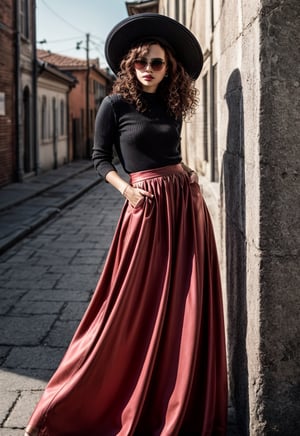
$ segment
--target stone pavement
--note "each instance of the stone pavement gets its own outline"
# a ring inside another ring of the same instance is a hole
[[[91,161],[76,161],[55,170],[49,171],[38,176],[29,178],[23,183],[14,183],[0,189],[0,254],[19,240],[46,222],[63,208],[99,182],[99,178],[94,169]]]
[[[0,406],[0,436],[22,436],[28,419],[47,381],[57,366],[80,320],[93,292],[107,254],[123,202],[123,197],[107,183],[100,182],[95,174],[89,179],[89,168],[71,178],[79,188],[71,193],[76,199],[81,191],[80,201],[71,202],[71,195],[65,195],[64,200],[68,205],[49,216],[42,225],[36,226],[34,232],[29,229],[19,242],[14,241],[9,249],[7,247],[0,258],[0,284],[1,288],[0,313],[0,382],[1,389]],[[229,408],[230,423],[228,436],[238,435],[233,419],[233,409]],[[95,186],[84,192],[93,177]],[[29,206],[33,216],[36,208]]]
[[[0,283],[1,287],[0,348],[1,367],[0,380],[2,394],[0,400],[0,435],[10,436],[23,434],[23,429],[46,382],[58,364],[71,337],[86,307],[94,289],[109,248],[112,236],[123,201],[119,193],[104,182],[99,183],[98,178],[98,185],[93,188],[77,202],[71,204],[34,232],[29,234],[2,255],[0,268],[1,274]]]

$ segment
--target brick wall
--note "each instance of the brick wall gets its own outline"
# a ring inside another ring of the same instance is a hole
[[[13,181],[15,170],[15,151],[16,135],[15,114],[14,97],[15,93],[14,84],[14,34],[13,30],[14,24],[14,4],[13,0],[2,0],[0,11],[0,93],[4,93],[5,97],[5,115],[0,115],[0,187]]]

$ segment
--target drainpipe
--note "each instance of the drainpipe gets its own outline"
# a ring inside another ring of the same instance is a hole
[[[16,178],[18,182],[22,182],[24,177],[23,164],[23,133],[22,112],[23,100],[22,102],[21,81],[20,51],[21,42],[20,29],[20,21],[19,0],[14,0],[15,12],[15,97],[15,106],[16,128]]]

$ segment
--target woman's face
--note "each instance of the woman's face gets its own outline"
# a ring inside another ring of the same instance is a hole
[[[159,84],[164,78],[166,74],[167,70],[167,65],[165,51],[159,44],[154,44],[149,47],[149,51],[145,56],[139,57],[135,60],[134,65],[135,73],[138,80],[141,83],[143,91],[151,93],[155,93]]]

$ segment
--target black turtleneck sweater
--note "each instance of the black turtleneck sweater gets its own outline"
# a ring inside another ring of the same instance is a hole
[[[97,113],[95,125],[95,137],[92,158],[98,173],[105,178],[108,172],[116,169],[112,163],[114,146],[124,170],[129,173],[180,163],[181,159],[180,140],[181,120],[175,120],[168,112],[165,104],[157,94],[143,93],[142,97],[145,101],[147,109],[144,113],[136,110],[135,106],[125,101],[120,95],[116,94],[105,97]]]

